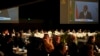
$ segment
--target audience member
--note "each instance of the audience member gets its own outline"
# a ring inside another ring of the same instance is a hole
[[[51,53],[54,49],[54,44],[53,46],[52,38],[50,38],[48,34],[45,34],[43,40],[43,44],[42,53],[43,55],[41,56],[46,56]]]
[[[80,52],[81,52],[81,55],[79,56],[95,56],[94,52],[98,52],[98,51],[95,44],[95,36],[89,36],[88,40],[86,44]]]
[[[66,56],[67,54],[66,46],[65,43],[61,42],[61,44],[60,42],[56,48],[56,49],[53,53],[52,52],[50,56]]]
[[[70,42],[69,40],[68,45],[68,49],[69,47],[68,52],[68,54],[71,56],[78,56],[78,51],[77,40],[76,36],[72,35],[69,37]]]

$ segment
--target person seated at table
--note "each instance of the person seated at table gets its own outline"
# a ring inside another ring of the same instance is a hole
[[[23,48],[21,47],[25,46],[25,44],[21,36],[21,33],[18,32],[14,35],[17,35],[13,38],[14,42],[14,46],[16,47]]]
[[[61,41],[61,37],[58,35],[57,35],[53,37],[53,44],[55,48],[59,45]]]
[[[28,50],[27,55],[30,56],[41,56],[42,52],[41,50],[43,42],[41,38],[33,37],[29,37],[30,42],[27,46],[27,52]]]
[[[11,36],[8,29],[7,29],[3,31],[0,37],[0,41],[2,43],[0,43],[1,45],[0,50],[6,55],[4,56],[8,55],[6,56],[10,56],[14,53],[12,53],[12,48],[13,44]]]
[[[69,36],[68,49],[68,54],[71,56],[78,56],[78,49],[77,40],[76,36],[72,35]]]
[[[44,36],[44,30],[42,28],[40,31],[40,38],[43,38]]]
[[[38,29],[36,29],[33,34],[34,37],[39,37],[40,39],[40,31],[39,33]]]
[[[53,34],[51,30],[50,30],[46,33],[48,33],[49,37],[52,37]]]
[[[31,29],[28,29],[27,34],[31,34],[29,35],[32,36],[32,32]]]
[[[60,33],[61,36],[64,35],[64,30],[62,29],[61,28]]]
[[[16,33],[15,29],[12,29],[11,36],[11,37],[15,37],[15,33]]]
[[[66,44],[64,42],[60,42],[62,43],[59,43],[55,51],[54,51],[49,55],[52,56],[66,56],[67,54]]]
[[[48,34],[44,34],[43,40],[42,51],[42,56],[48,56],[48,54],[49,54],[54,50],[54,46],[52,40],[49,36]]]
[[[54,35],[60,35],[60,33],[57,28],[54,32]]]
[[[50,56],[55,55],[53,54],[57,51],[59,50],[57,50],[59,45],[61,42],[61,37],[59,35],[55,35],[53,38],[53,42],[54,48],[55,48],[53,52],[49,53],[52,55]]]
[[[95,36],[89,36],[88,40],[86,44],[82,49],[81,51],[81,55],[79,56],[95,56],[95,54],[94,53],[99,51],[97,50],[95,42],[96,41],[95,38]]]

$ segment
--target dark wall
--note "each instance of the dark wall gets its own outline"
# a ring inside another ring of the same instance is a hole
[[[4,9],[16,6],[20,6],[24,4],[25,5],[31,3],[29,2],[34,2],[39,1],[41,0],[0,0],[0,9]]]
[[[19,19],[21,24],[22,20],[28,20],[29,17],[31,20],[38,19],[45,21],[42,23],[49,24],[59,24],[60,14],[59,15],[60,11],[60,8],[59,3],[60,5],[59,0],[48,0],[46,1],[40,2],[33,4],[28,5],[19,7]]]

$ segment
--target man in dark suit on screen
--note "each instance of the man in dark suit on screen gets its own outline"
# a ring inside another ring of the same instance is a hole
[[[91,13],[88,11],[88,6],[86,5],[83,6],[83,10],[84,11],[80,12],[79,17],[79,19],[92,19]]]

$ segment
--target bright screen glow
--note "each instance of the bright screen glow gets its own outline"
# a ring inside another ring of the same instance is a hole
[[[91,1],[86,0],[88,1],[78,0],[60,0],[60,24],[95,24],[99,23],[98,12],[99,12],[98,9],[99,11],[98,6],[98,1],[94,1],[90,0]]]
[[[19,22],[19,18],[18,13],[19,15],[18,11],[18,7],[12,7],[14,8],[9,8],[0,10],[0,23],[18,23]]]

